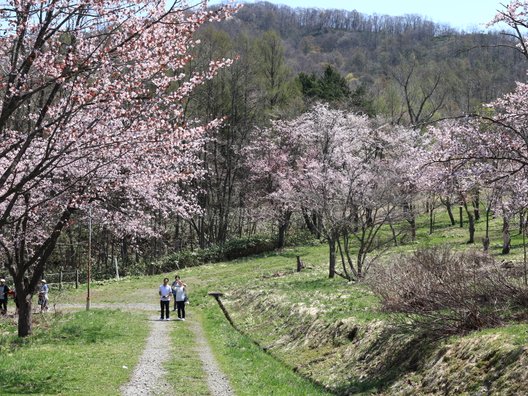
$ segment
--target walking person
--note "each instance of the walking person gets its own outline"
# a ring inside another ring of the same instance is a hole
[[[7,314],[7,308],[8,298],[10,290],[9,288],[5,283],[5,279],[1,278],[3,279],[0,279],[0,312],[3,316]]]
[[[172,291],[171,286],[168,285],[169,281],[169,278],[163,278],[163,284],[159,286],[160,304],[161,311],[160,320],[170,320],[170,315],[169,317],[170,309],[170,299]]]
[[[38,296],[39,297],[38,301],[38,305],[40,305],[40,312],[48,311],[49,301],[49,287],[45,279],[40,280],[40,284]]]
[[[175,306],[177,310],[178,320],[185,321],[185,309],[186,293],[186,289],[187,285],[181,281],[180,277],[176,274],[172,289],[175,297]]]

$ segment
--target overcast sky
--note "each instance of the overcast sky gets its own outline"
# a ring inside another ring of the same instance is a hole
[[[500,3],[507,4],[506,0],[423,0],[266,0],[271,3],[287,5],[293,7],[322,8],[355,10],[367,14],[379,14],[396,16],[408,14],[418,14],[438,23],[444,23],[456,28],[467,30],[483,30],[485,24],[493,18],[497,10],[502,8]],[[250,3],[259,2],[253,0],[240,1]],[[210,1],[210,4],[221,2],[220,0]]]

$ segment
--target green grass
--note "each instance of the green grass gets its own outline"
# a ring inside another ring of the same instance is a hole
[[[148,326],[144,316],[116,311],[92,310],[62,315],[37,315],[33,336],[22,339],[17,338],[14,324],[1,322],[0,355],[0,395],[14,394],[119,395],[119,386],[127,381],[143,349],[145,338],[148,332]]]
[[[261,256],[185,269],[178,272],[189,287],[191,304],[188,308],[194,321],[202,318],[208,338],[222,367],[239,395],[267,394],[310,395],[325,394],[323,390],[293,372],[291,366],[314,378],[322,378],[309,370],[319,370],[330,373],[336,371],[327,364],[338,364],[337,360],[322,361],[325,355],[332,356],[338,347],[344,354],[350,341],[342,337],[317,348],[302,346],[295,348],[293,355],[288,348],[283,349],[275,342],[281,338],[286,338],[292,330],[299,331],[311,321],[317,321],[321,329],[333,329],[342,320],[348,319],[360,328],[368,328],[370,323],[385,322],[389,316],[380,312],[378,300],[365,284],[348,282],[341,278],[328,279],[328,246],[323,243],[319,245],[291,248]],[[430,236],[427,216],[417,216],[417,240],[393,247],[383,254],[382,260],[393,260],[398,253],[410,252],[418,248],[448,244],[455,250],[480,249],[485,225],[483,218],[476,225],[475,245],[467,245],[468,227],[451,226],[445,211],[437,210],[434,231]],[[175,350],[171,352],[175,357],[169,367],[169,376],[175,387],[185,385],[189,394],[204,395],[208,392],[200,362],[194,352],[194,340],[187,323],[177,323],[172,334]],[[114,281],[98,282],[92,286],[92,303],[158,303],[157,289],[165,275],[173,280],[175,272],[168,274],[152,276],[124,278],[117,285]],[[500,256],[502,219],[493,219],[490,224],[491,253],[497,258],[518,261],[522,260],[521,236],[516,233],[517,225],[512,221],[512,255]],[[528,330],[524,324],[514,325],[473,333],[472,337],[495,335],[516,345],[526,345],[528,341]],[[236,332],[230,327],[211,297],[206,295],[211,291],[225,292],[223,300],[239,327],[252,339]],[[69,290],[51,297],[68,303],[85,303],[86,289],[82,287],[78,290]],[[250,307],[254,295],[264,303],[268,297],[273,299],[273,310],[265,313],[259,311],[258,306]],[[299,273],[295,272],[297,254],[301,256],[308,268]],[[344,389],[351,384],[348,374],[341,374],[340,385]],[[274,345],[270,350],[275,357],[262,351],[252,340],[264,346]],[[370,390],[370,384],[362,379],[357,385]],[[390,236],[388,228],[382,230],[382,237]],[[181,365],[179,354],[185,362]]]
[[[206,380],[206,375],[203,370],[202,363],[196,350],[197,345],[193,333],[189,327],[189,321],[184,322],[175,322],[171,334],[172,347],[170,352],[172,357],[170,363],[166,366],[168,379],[173,388],[179,393],[196,396],[203,396],[210,395]],[[199,315],[195,313],[192,320],[199,320]]]
[[[227,374],[236,394],[241,396],[246,395],[287,395],[292,396],[327,395],[331,394],[320,387],[294,373],[292,370],[254,344],[252,340],[234,330],[226,321],[217,307],[211,303],[205,308],[204,319],[204,329],[222,369]]]
[[[498,335],[502,343],[508,343],[514,345],[524,346],[528,345],[528,324],[524,323],[522,324],[512,324],[501,327],[491,329],[487,329],[480,331],[472,333],[469,337],[482,337],[490,335]]]

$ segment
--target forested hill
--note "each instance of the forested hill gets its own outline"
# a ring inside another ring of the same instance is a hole
[[[424,81],[441,76],[441,83],[438,89],[447,99],[449,109],[454,112],[462,111],[467,112],[511,89],[515,80],[524,80],[527,59],[510,47],[515,43],[502,33],[462,32],[445,25],[436,24],[417,15],[391,16],[363,14],[355,11],[296,8],[262,2],[254,4],[245,4],[230,22],[220,25],[235,39],[242,33],[254,38],[271,29],[279,34],[283,42],[288,65],[293,73],[320,73],[326,64],[332,65],[350,81],[363,85],[376,97],[381,92],[386,94],[397,80],[406,80],[410,73],[414,79]],[[387,100],[378,99],[380,110],[389,112]]]

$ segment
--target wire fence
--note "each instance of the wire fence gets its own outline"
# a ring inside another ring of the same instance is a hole
[[[87,272],[78,270],[70,271],[60,271],[56,273],[45,273],[41,279],[45,279],[50,288],[61,290],[64,288],[68,288],[72,287],[79,288],[80,285],[87,283],[88,277]],[[119,279],[119,274],[112,275],[107,272],[97,272],[92,271],[90,275],[90,281],[100,281],[114,278]],[[13,279],[9,276],[4,277],[8,285],[13,285]]]

